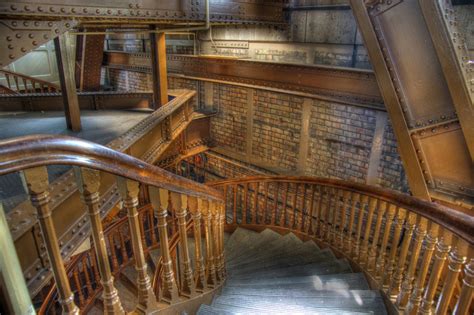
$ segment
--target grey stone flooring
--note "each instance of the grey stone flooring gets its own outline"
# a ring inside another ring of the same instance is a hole
[[[21,136],[37,134],[47,134],[68,135],[95,142],[104,145],[125,132],[149,115],[152,111],[136,110],[103,110],[99,111],[81,111],[82,132],[73,132],[67,129],[64,114],[63,112],[0,112],[0,140]],[[26,198],[18,172],[4,176],[0,176],[0,200],[6,212],[12,209]],[[51,182],[68,170],[70,167],[62,166],[47,167]]]

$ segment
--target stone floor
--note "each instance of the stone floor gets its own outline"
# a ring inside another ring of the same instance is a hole
[[[104,145],[125,132],[149,115],[152,111],[144,110],[103,110],[99,111],[81,111],[82,132],[73,132],[67,129],[64,114],[63,112],[0,112],[0,140],[14,137],[37,134],[47,134],[68,135],[95,142]],[[18,172],[0,177],[0,203],[2,203],[7,213],[10,210],[26,198]],[[70,168],[63,166],[55,166],[53,167],[48,167],[48,171],[51,182]]]

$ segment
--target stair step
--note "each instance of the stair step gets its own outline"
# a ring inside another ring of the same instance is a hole
[[[277,268],[279,269],[284,268],[312,263],[328,261],[332,261],[336,260],[335,255],[329,250],[318,252],[318,255],[299,255],[291,257],[284,257],[276,259],[272,261],[268,261],[261,263],[254,263],[248,264],[244,267],[240,267],[236,269],[230,269],[228,272],[229,276],[242,274],[249,273],[253,273],[257,272],[261,270],[269,270]]]
[[[338,290],[342,289],[363,290],[368,290],[369,286],[363,273],[347,273],[343,274],[332,274],[297,277],[287,277],[263,279],[255,279],[239,280],[229,279],[226,283],[226,287],[241,287],[258,288],[266,286],[272,286],[276,288],[292,288],[298,286],[312,288],[318,290]]]
[[[220,296],[215,299],[213,305],[218,306],[222,305],[245,306],[263,310],[274,309],[280,309],[296,311],[298,309],[314,310],[314,308],[344,309],[358,311],[361,309],[373,311],[377,314],[385,314],[386,312],[382,297],[377,291],[367,290],[351,290],[329,291],[314,291],[310,292],[300,291],[296,294],[288,295],[288,292],[275,292],[271,289],[266,292],[262,292],[263,295],[228,294],[226,293]]]
[[[253,236],[258,235],[258,233],[253,231],[245,230],[247,229],[237,228],[234,232],[229,239],[227,245],[226,243],[225,249],[228,254],[227,258],[229,258],[239,253],[239,249],[246,244],[248,239]]]
[[[218,308],[213,306],[202,304],[204,305],[201,305],[197,312],[197,315],[231,315],[235,314],[235,313],[222,308]]]
[[[115,288],[117,289],[120,300],[122,304],[123,309],[127,312],[130,312],[134,310],[138,300],[138,296],[132,291],[128,288],[128,284],[127,286],[122,279],[117,279],[114,284],[115,284]]]
[[[337,259],[339,260],[327,261],[303,265],[289,267],[283,268],[273,268],[269,270],[262,270],[255,272],[244,274],[234,275],[228,278],[233,279],[258,279],[279,277],[302,276],[308,276],[328,274],[341,273],[345,273],[352,272],[351,268],[347,260],[343,259]]]
[[[324,293],[327,296],[335,296],[342,295],[349,291],[355,291],[352,289],[319,289],[315,288],[310,284],[295,284],[291,285],[282,286],[268,285],[263,285],[258,287],[252,286],[225,286],[221,293],[222,296],[233,295],[260,296],[264,296],[269,297],[276,296],[289,298],[296,297],[317,297],[320,293]],[[364,291],[371,292],[369,289]]]
[[[228,259],[225,265],[230,266],[237,265],[255,260],[259,258],[270,257],[274,256],[276,252],[281,255],[288,255],[296,250],[300,248],[303,243],[297,236],[292,233],[290,233],[265,245],[263,248],[261,247],[256,250],[249,252],[245,254],[241,254],[237,257],[232,260]]]
[[[236,306],[227,304],[216,303],[204,309],[202,313],[198,312],[198,314],[206,315],[223,314],[225,315],[230,314],[246,314],[251,315],[260,314],[264,315],[283,314],[313,315],[324,315],[329,314],[340,315],[374,315],[379,313],[369,310],[360,309],[356,311],[352,309],[343,308],[331,309],[333,308],[315,307],[300,307],[296,306],[285,308],[287,307],[280,307],[276,310],[271,307],[267,309],[263,309],[258,307],[253,307],[253,305]],[[207,310],[211,310],[211,312],[223,312],[221,313],[206,313]]]
[[[138,289],[136,284],[138,275],[138,273],[135,268],[134,264],[127,266],[121,273],[120,278],[121,282],[127,287],[127,289],[136,294],[138,294]]]
[[[259,233],[253,234],[249,234],[249,235],[246,241],[240,244],[239,251],[237,252],[228,252],[229,257],[227,261],[230,263],[234,259],[238,259],[241,257],[243,257],[254,250],[260,248],[264,244],[277,240],[281,240],[281,235],[269,229],[267,229]]]

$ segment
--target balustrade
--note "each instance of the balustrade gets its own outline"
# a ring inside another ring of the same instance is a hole
[[[32,204],[36,209],[51,268],[54,276],[54,284],[39,310],[38,314],[76,314],[87,312],[102,294],[103,310],[105,314],[124,314],[129,311],[139,314],[149,314],[163,311],[186,298],[193,297],[197,289],[206,293],[209,278],[214,289],[224,280],[223,263],[223,233],[224,222],[221,218],[222,209],[214,206],[222,202],[222,196],[217,190],[181,178],[135,158],[89,142],[66,137],[62,142],[55,139],[52,144],[50,136],[29,143],[29,138],[20,140],[16,143],[9,142],[0,144],[0,175],[21,170],[24,184]],[[62,251],[51,215],[47,165],[64,164],[73,165],[78,189],[88,215],[92,239],[91,248],[72,257],[71,261],[66,263],[62,256]],[[117,213],[127,215],[113,219],[104,230],[101,218],[100,196],[101,192],[101,175],[114,174],[123,209]],[[125,310],[113,281],[124,269],[133,263],[137,272],[137,304],[134,310]],[[201,247],[201,217],[207,220],[205,227],[208,260],[217,266],[219,278],[215,281],[215,276],[206,277]],[[161,257],[152,283],[147,271],[146,259],[151,250],[160,247]],[[195,266],[191,262],[188,245],[188,231],[193,228],[196,245]],[[139,185],[146,190],[146,199],[152,203],[139,209]],[[21,153],[25,144],[40,153],[26,158]],[[176,249],[180,252],[179,261],[182,265],[183,275],[174,271],[178,260]],[[190,208],[191,220],[186,214]],[[195,283],[195,274],[199,280]],[[209,209],[208,204],[214,205]]]
[[[269,177],[252,177],[209,183],[211,187],[218,188],[230,193],[225,194],[226,216],[231,219],[227,224],[229,228],[240,226],[261,230],[262,226],[282,231],[291,231],[302,237],[315,239],[321,246],[331,246],[338,254],[354,261],[373,280],[373,285],[378,286],[391,302],[393,308],[404,314],[471,314],[474,288],[474,260],[472,256],[474,217],[437,204],[425,202],[412,197],[380,188],[330,179],[273,176]],[[258,220],[258,205],[264,205],[263,220]],[[275,187],[273,194],[269,194],[267,187]],[[250,198],[260,201],[253,204],[247,202]],[[247,213],[251,215],[251,220],[246,219]],[[265,187],[260,192],[257,187]]]
[[[6,88],[13,93],[18,93],[22,94],[31,93],[46,93],[59,92],[61,88],[57,85],[47,81],[17,73],[3,69],[0,69],[0,73],[3,77],[6,84]]]

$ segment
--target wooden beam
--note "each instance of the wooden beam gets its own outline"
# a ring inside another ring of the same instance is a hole
[[[168,94],[167,71],[166,48],[165,33],[150,33],[151,47],[152,68],[153,86],[153,92],[154,108],[160,107],[164,105],[168,102]]]
[[[61,85],[61,91],[63,98],[66,120],[68,129],[76,132],[81,130],[80,109],[76,90],[75,75],[75,61],[74,54],[71,48],[72,46],[71,39],[67,34],[63,34],[54,39],[55,48],[59,77]]]

